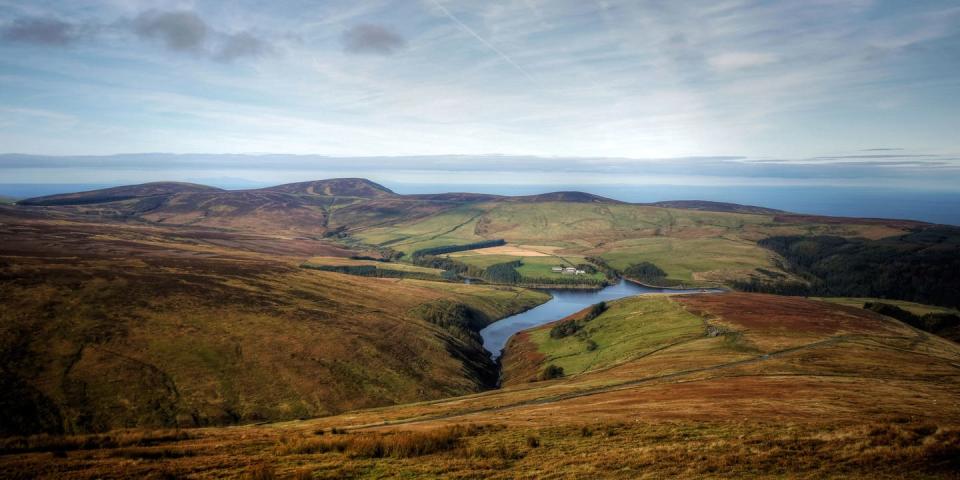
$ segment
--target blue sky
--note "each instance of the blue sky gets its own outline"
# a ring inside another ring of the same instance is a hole
[[[526,172],[526,181],[635,179],[656,182],[860,184],[905,182],[914,187],[958,189],[960,175],[960,5],[955,1],[623,1],[455,1],[451,0],[227,2],[92,0],[0,2],[0,152],[66,156],[159,152],[182,154],[246,154],[242,157],[179,156],[146,163],[137,155],[51,166],[51,158],[1,157],[0,173],[10,182],[152,179],[197,175],[292,180],[295,175],[380,172],[380,178],[414,181],[464,176],[463,182],[487,183],[505,172]],[[302,155],[292,160],[252,154]]]

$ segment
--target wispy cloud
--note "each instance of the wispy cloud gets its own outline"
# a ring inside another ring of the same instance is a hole
[[[302,8],[303,3],[281,0],[267,6],[246,2],[48,2],[0,2],[0,44],[4,72],[0,79],[0,145],[9,150],[43,153],[107,153],[123,151],[322,153],[347,156],[501,152],[531,156],[662,158],[732,154],[787,163],[857,162],[869,159],[810,159],[867,153],[878,144],[908,149],[891,153],[960,151],[955,119],[960,103],[960,65],[955,61],[960,30],[960,8],[945,2],[903,3],[856,0],[803,2],[746,0],[670,2],[637,2],[629,0],[478,2],[464,0],[368,1],[330,0]],[[83,120],[74,124],[14,113],[11,109],[56,112]]]
[[[519,72],[529,80],[534,81],[532,75],[509,56],[501,50],[478,34],[455,15],[437,0],[430,0],[434,6],[461,29],[494,53]]]

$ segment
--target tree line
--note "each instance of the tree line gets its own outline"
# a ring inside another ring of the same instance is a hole
[[[496,239],[457,245],[448,245],[435,247],[425,248],[414,251],[411,255],[412,259],[423,256],[437,256],[461,251],[465,251],[483,248],[487,248],[506,245],[505,239]]]
[[[829,236],[777,236],[762,240],[757,244],[775,252],[783,258],[782,268],[803,280],[799,281],[754,278],[747,281],[734,282],[734,287],[741,290],[791,295],[869,297],[897,299],[944,306],[960,307],[960,244],[960,229],[937,225],[899,236],[875,240]]]

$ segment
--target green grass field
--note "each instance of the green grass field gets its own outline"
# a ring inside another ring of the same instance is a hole
[[[355,237],[368,244],[385,246],[408,253],[423,248],[502,238],[512,245],[549,245],[561,248],[556,254],[575,264],[582,263],[585,256],[600,256],[618,270],[643,261],[652,262],[667,272],[670,280],[697,284],[722,283],[730,279],[747,277],[757,268],[775,269],[770,252],[756,245],[756,240],[774,233],[794,233],[798,228],[794,225],[773,225],[769,216],[670,209],[634,205],[540,202],[536,203],[489,203],[456,208],[428,218],[357,232]],[[466,263],[484,268],[492,264],[515,260],[513,256],[473,255],[468,252],[461,252],[451,256]],[[543,278],[552,274],[539,259],[531,260],[520,270],[523,275],[532,278]]]
[[[645,296],[624,299],[608,304],[608,310],[595,319],[585,323],[584,335],[573,335],[557,339],[550,337],[551,325],[529,331],[529,340],[535,344],[538,352],[544,356],[543,365],[552,364],[563,368],[565,375],[574,375],[636,358],[667,344],[704,336],[704,325],[702,319],[684,310],[667,296]],[[592,351],[588,347],[590,340],[597,345]]]
[[[772,253],[754,243],[735,238],[717,237],[689,239],[684,238],[653,237],[619,241],[606,246],[607,250],[599,255],[613,267],[622,270],[632,264],[647,261],[655,264],[667,273],[669,279],[687,282],[710,280],[720,280],[747,274],[756,268],[765,268],[777,270],[771,263]]]
[[[486,239],[474,233],[476,221],[486,210],[473,206],[465,206],[452,209],[427,218],[395,226],[371,228],[355,235],[363,241],[370,244],[388,246],[396,250],[409,254],[419,249],[456,244],[464,244]]]

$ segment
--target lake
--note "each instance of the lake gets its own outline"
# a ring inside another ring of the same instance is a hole
[[[596,303],[637,295],[661,293],[698,293],[700,289],[685,290],[650,288],[622,279],[618,284],[598,290],[544,290],[552,295],[552,299],[547,302],[527,311],[508,317],[493,323],[480,331],[484,348],[490,352],[494,359],[498,358],[508,339],[517,332],[563,318]],[[722,290],[707,290],[715,293]]]

